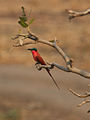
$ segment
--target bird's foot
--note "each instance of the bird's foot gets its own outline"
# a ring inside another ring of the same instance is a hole
[[[40,71],[42,68],[40,67],[40,63],[36,63],[35,65],[38,70]]]
[[[52,69],[54,68],[54,64],[52,63],[48,63],[48,62],[46,63],[50,66],[47,68]]]
[[[41,64],[37,62],[36,61],[35,66],[39,64]]]

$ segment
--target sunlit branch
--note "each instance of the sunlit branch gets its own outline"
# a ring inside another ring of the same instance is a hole
[[[80,12],[82,11],[78,12],[80,11],[67,10],[68,11],[69,19],[71,19],[77,17],[84,16],[90,14],[90,9],[87,9],[87,10]]]
[[[79,75],[84,77],[90,79],[90,73],[79,69],[75,67],[72,65],[73,61],[72,59],[68,57],[64,51],[63,52],[62,48],[59,47],[56,43],[56,41],[52,42],[50,42],[46,40],[38,38],[37,36],[33,34],[29,31],[28,30],[28,34],[24,35],[26,34],[21,34],[16,36],[14,39],[14,40],[19,39],[20,36],[20,40],[22,36],[23,40],[23,41],[28,38],[29,39],[34,41],[35,43],[30,42],[26,42],[26,43],[21,42],[22,44],[19,43],[19,44],[15,46],[14,44],[14,47],[25,46],[26,45],[40,43],[45,44],[54,48],[54,50],[55,48],[57,52],[61,55],[64,60],[66,64],[66,67],[60,66],[60,65],[56,63],[53,63],[51,64],[61,70],[68,72],[73,72],[71,73],[79,74]]]

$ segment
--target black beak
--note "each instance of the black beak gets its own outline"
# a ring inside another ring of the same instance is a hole
[[[29,50],[31,51],[33,49],[28,48],[30,49],[26,49]]]

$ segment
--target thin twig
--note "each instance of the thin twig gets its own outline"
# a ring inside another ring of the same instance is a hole
[[[88,93],[88,92],[82,95],[77,93],[70,88],[69,87],[69,91],[74,95],[80,98],[85,98],[90,97],[90,93]],[[90,100],[83,100],[79,105],[78,103],[77,107],[81,107],[83,105],[87,103],[90,103]],[[88,109],[88,114],[90,112]]]
[[[84,100],[84,101],[76,106],[80,107],[85,104],[88,103],[90,103],[90,100]]]
[[[52,65],[47,65],[35,64],[37,69],[40,70],[43,68],[44,68],[47,69],[45,68],[52,69],[55,67]]]
[[[87,10],[80,12],[79,11],[67,10],[68,11],[69,19],[71,20],[73,18],[83,16],[90,14],[90,9],[87,9]]]
[[[76,96],[81,98],[85,98],[90,96],[90,93],[86,93],[83,95],[81,95],[77,93],[70,88],[69,91]]]
[[[14,47],[21,47],[26,45],[35,44],[35,42],[25,42],[27,43],[23,43],[22,45],[20,44],[16,44],[12,46]]]

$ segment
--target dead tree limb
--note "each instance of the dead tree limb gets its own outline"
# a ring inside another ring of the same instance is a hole
[[[90,93],[86,92],[86,93],[82,95],[77,93],[73,90],[70,88],[69,91],[74,95],[80,98],[85,98],[90,97]],[[79,104],[78,103],[77,107],[81,107],[83,105],[87,103],[90,103],[90,100],[86,100],[88,99],[84,100]],[[88,110],[88,114],[90,111],[90,110]]]
[[[58,65],[60,64],[54,63],[52,63],[50,64],[56,67],[61,70],[68,72],[71,72],[77,74],[86,78],[90,79],[90,73],[79,69],[75,67],[74,67],[72,63],[73,63],[73,60],[69,57],[68,57],[64,51],[57,45],[56,40],[55,40],[52,42],[42,39],[38,38],[37,36],[33,34],[29,31],[28,30],[28,34],[19,34],[15,36],[16,37],[12,39],[15,40],[20,38],[19,43],[18,45],[14,45],[14,47],[18,47],[27,45],[32,44],[40,43],[48,45],[54,48],[54,50],[55,48],[57,52],[61,55],[64,60],[66,64],[66,67],[62,66]],[[27,38],[33,41],[33,43],[29,41],[30,42],[23,43],[24,40],[27,39]],[[21,38],[22,36],[22,40]]]
[[[54,68],[54,66],[49,64],[50,65],[44,65],[38,64],[36,63],[35,65],[38,70],[42,70],[42,68],[43,68],[47,69],[45,68],[52,69]]]
[[[70,20],[76,17],[84,16],[90,14],[90,9],[87,9],[87,10],[80,12],[82,11],[79,11],[67,10],[69,17]]]
[[[79,104],[78,103],[78,107],[80,107],[85,104],[88,103],[90,103],[90,100],[85,100]]]
[[[85,94],[81,95],[77,93],[70,88],[69,91],[76,96],[82,98],[90,97],[90,93],[88,93],[86,92]]]

